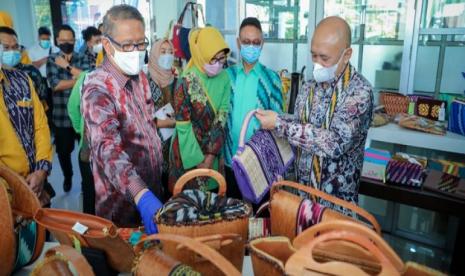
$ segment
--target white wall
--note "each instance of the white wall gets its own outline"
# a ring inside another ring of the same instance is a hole
[[[19,39],[19,43],[27,47],[33,45],[37,40],[37,28],[35,24],[31,0],[0,0],[0,10],[8,12],[11,16],[13,20],[14,24],[14,28],[18,35]]]

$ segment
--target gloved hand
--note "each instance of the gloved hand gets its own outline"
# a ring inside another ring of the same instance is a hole
[[[154,222],[154,216],[157,211],[162,207],[161,201],[150,191],[146,191],[141,197],[137,203],[137,207],[141,216],[145,228],[145,232],[150,235],[150,234],[154,234],[158,233],[158,229]]]

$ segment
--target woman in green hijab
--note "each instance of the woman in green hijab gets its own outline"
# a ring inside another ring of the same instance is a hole
[[[223,69],[227,59],[227,55],[230,51],[220,32],[215,28],[209,27],[192,30],[189,39],[190,48],[192,56],[183,74],[182,79],[176,90],[174,98],[176,126],[170,152],[170,166],[169,185],[171,193],[177,179],[190,169],[199,168],[210,168],[215,170],[222,171],[220,167],[221,151],[224,141],[224,128],[229,108],[230,94],[230,83],[228,75]],[[216,188],[216,183],[211,180],[199,179],[190,185],[196,185],[205,190],[210,190]]]

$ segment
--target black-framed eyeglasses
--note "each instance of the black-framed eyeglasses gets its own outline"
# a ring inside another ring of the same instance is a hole
[[[211,65],[215,64],[217,62],[224,64],[226,63],[227,56],[226,55],[224,56],[216,58],[218,57],[216,57],[212,58],[209,63]]]
[[[145,37],[145,38],[144,42],[138,43],[119,43],[109,36],[104,36],[107,38],[111,41],[111,43],[116,45],[124,52],[131,52],[135,49],[137,48],[138,51],[145,51],[148,47],[149,43],[148,38]]]

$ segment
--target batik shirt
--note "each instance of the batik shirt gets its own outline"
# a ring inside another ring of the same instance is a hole
[[[72,127],[72,125],[68,115],[67,109],[67,105],[71,92],[72,88],[65,90],[61,91],[53,92],[53,111],[52,120],[56,127]],[[55,58],[63,54],[61,53],[51,54],[48,59],[46,68],[47,74],[47,80],[49,84],[52,89],[56,87],[61,80],[69,80],[74,79],[72,75],[68,70],[64,69],[55,64]],[[70,66],[75,67],[83,71],[90,69],[90,62],[87,56],[74,52],[70,61]]]
[[[275,128],[279,136],[286,137],[297,150],[297,158],[295,164],[295,171],[298,182],[315,187],[327,193],[356,204],[358,203],[358,193],[360,173],[362,167],[365,142],[372,115],[373,102],[372,85],[349,64],[338,80],[333,82],[326,88],[312,80],[304,84],[299,93],[296,102],[295,115],[279,115]],[[332,116],[327,116],[330,112],[333,93],[333,87],[338,92]],[[323,204],[347,213],[347,211],[323,201]],[[314,156],[316,157],[320,170],[318,171],[313,168]],[[313,89],[313,99],[309,102],[309,95]]]
[[[81,107],[85,124],[85,129],[91,150],[91,160],[96,192],[96,214],[113,221],[118,226],[133,226],[140,225],[140,219],[134,203],[134,198],[142,189],[148,188],[159,197],[161,188],[160,184],[162,159],[161,144],[153,119],[155,112],[148,81],[143,71],[136,77],[129,77],[123,74],[106,59],[102,65],[93,72],[89,73],[83,87],[82,103]]]
[[[20,63],[14,68],[26,73],[31,79],[33,81],[36,92],[41,100],[46,100],[48,97],[48,90],[47,85],[45,80],[38,69],[32,65],[27,65]]]

